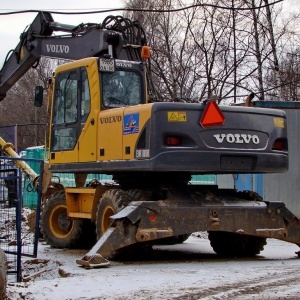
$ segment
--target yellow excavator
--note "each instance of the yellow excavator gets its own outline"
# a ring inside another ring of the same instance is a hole
[[[45,145],[49,154],[43,182],[35,181],[43,187],[42,211],[40,225],[45,240],[53,247],[64,248],[80,247],[93,240],[96,230],[97,242],[87,255],[76,262],[84,267],[99,267],[109,265],[108,259],[117,254],[129,251],[141,251],[157,243],[181,243],[194,231],[208,231],[211,244],[216,253],[227,256],[253,256],[262,251],[268,237],[280,239],[300,245],[300,230],[299,219],[280,202],[266,202],[256,193],[249,191],[222,190],[216,186],[190,185],[191,175],[210,174],[261,173],[284,172],[288,167],[288,144],[285,112],[279,110],[244,107],[220,106],[214,101],[209,100],[204,103],[167,102],[156,98],[151,78],[150,52],[145,33],[140,24],[119,16],[109,16],[100,24],[83,24],[72,26],[55,22],[49,12],[40,12],[30,26],[22,33],[19,43],[6,60],[0,72],[0,100],[4,99],[6,93],[30,67],[34,66],[42,56],[72,60],[57,67],[49,81],[48,102],[50,109],[49,129],[50,133]],[[74,174],[76,187],[57,185],[53,188],[51,174],[59,173]],[[104,184],[94,181],[85,185],[87,174],[111,174],[115,184]],[[43,93],[42,87],[36,87],[35,106],[42,106]],[[1,149],[10,156],[6,141],[0,140]]]

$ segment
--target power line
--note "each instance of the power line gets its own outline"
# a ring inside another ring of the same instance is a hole
[[[245,8],[241,7],[223,6],[211,4],[196,4],[180,8],[168,9],[147,9],[127,8],[123,8],[107,9],[87,11],[66,12],[53,10],[47,12],[52,14],[75,15],[90,14],[105,13],[119,11],[143,12],[148,12],[167,13],[176,12],[198,7],[209,7],[227,10],[238,10],[243,11],[256,10],[260,9],[277,4],[285,0],[278,0],[264,5],[253,7],[249,7]],[[6,15],[21,14],[26,13],[41,12],[41,10],[19,10],[21,11],[2,12],[0,15]]]

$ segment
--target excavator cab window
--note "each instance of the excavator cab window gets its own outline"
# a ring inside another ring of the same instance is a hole
[[[101,77],[102,79],[102,92],[103,106],[106,108],[110,108],[128,106],[136,105],[142,103],[142,80],[140,74],[132,70],[121,70],[113,72],[103,72]]]
[[[76,143],[77,139],[78,126],[77,122],[78,118],[78,95],[80,80],[80,73],[78,69],[60,73],[59,73],[56,78],[54,97],[53,125],[52,150],[64,150],[73,149]]]
[[[55,90],[55,100],[54,113],[55,111],[54,120],[54,124],[60,124],[71,123],[76,122],[77,118],[77,104],[78,82],[78,75],[76,71],[71,72],[67,72],[61,73],[57,76]]]

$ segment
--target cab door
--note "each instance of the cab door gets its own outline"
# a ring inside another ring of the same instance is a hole
[[[91,111],[91,103],[87,72],[86,67],[79,67],[59,72],[55,79],[52,119],[52,123],[50,143],[50,148],[51,154],[50,159],[51,163],[66,163],[84,161],[91,161],[95,160],[96,143],[95,138],[95,133],[93,139],[89,138],[89,144],[85,138],[89,126],[86,125],[88,119],[92,127],[94,123],[89,118]]]
[[[80,104],[80,133],[78,141],[79,158],[79,162],[91,162],[96,161],[97,151],[96,149],[97,145],[97,139],[98,117],[100,103],[99,98],[99,78],[97,70],[97,63],[93,63],[89,65],[88,72],[84,69],[81,70],[81,86],[80,93],[81,97]]]

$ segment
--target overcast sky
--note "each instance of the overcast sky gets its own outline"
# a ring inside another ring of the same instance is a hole
[[[49,0],[0,0],[0,13],[19,10],[50,10],[67,11],[76,10],[81,11],[98,10],[115,8],[119,8],[123,7],[123,0],[102,0],[98,1],[92,0],[71,0],[73,1]],[[15,48],[19,41],[19,37],[27,25],[29,25],[34,19],[37,13],[23,13],[25,14],[7,15],[0,15],[0,67],[1,67],[8,51]],[[97,23],[101,23],[107,14],[103,13],[99,14],[79,15],[69,15],[71,16],[53,14],[54,21],[67,24],[76,25],[89,22]],[[108,13],[115,15],[122,14],[122,12],[115,11],[117,12]]]

